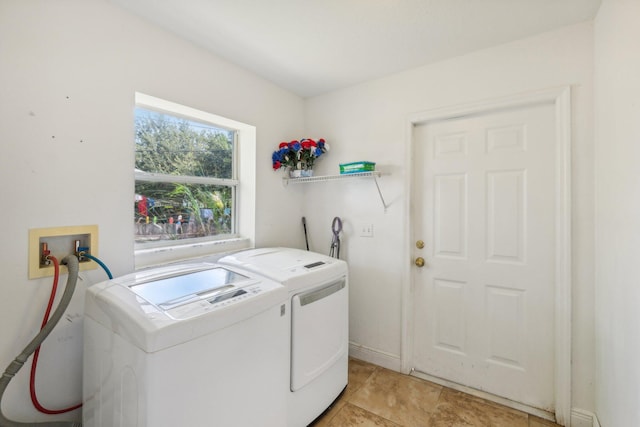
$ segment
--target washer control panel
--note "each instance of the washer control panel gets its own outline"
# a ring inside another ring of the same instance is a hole
[[[272,286],[261,282],[251,281],[253,283],[245,283],[245,287],[235,287],[222,293],[219,293],[212,296],[208,296],[204,295],[198,298],[167,310],[166,314],[176,319],[185,319],[213,311],[236,305],[270,290]]]

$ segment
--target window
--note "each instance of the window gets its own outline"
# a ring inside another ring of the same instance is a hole
[[[208,113],[138,93],[136,97],[135,122],[135,177],[134,230],[136,246],[136,265],[147,265],[138,259],[146,255],[167,252],[166,247],[172,247],[172,259],[199,255],[197,248],[207,253],[225,251],[232,242],[244,241],[246,246],[251,245],[254,234],[255,215],[253,211],[255,204],[255,128],[251,126]]]
[[[235,132],[208,124],[177,117],[166,113],[153,111],[137,107],[135,111],[135,166],[136,170],[135,199],[135,239],[137,243],[212,236],[227,236],[235,233],[235,194],[237,187],[234,164]]]

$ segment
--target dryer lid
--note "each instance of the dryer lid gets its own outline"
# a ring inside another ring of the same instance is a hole
[[[270,278],[291,287],[302,286],[302,282],[310,282],[315,283],[333,279],[339,276],[347,274],[347,266],[344,261],[318,253],[291,248],[276,247],[246,250],[227,256],[219,260],[220,263],[239,267],[245,270],[252,271]]]

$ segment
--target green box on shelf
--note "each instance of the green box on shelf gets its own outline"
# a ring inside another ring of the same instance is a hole
[[[366,161],[360,161],[358,162],[345,163],[339,165],[340,169],[340,174],[348,174],[355,173],[370,172],[375,171],[375,163]]]

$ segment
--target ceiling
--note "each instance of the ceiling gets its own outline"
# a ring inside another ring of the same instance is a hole
[[[110,0],[132,12],[266,79],[303,97],[313,96],[398,72],[569,25],[593,19],[602,0]]]

